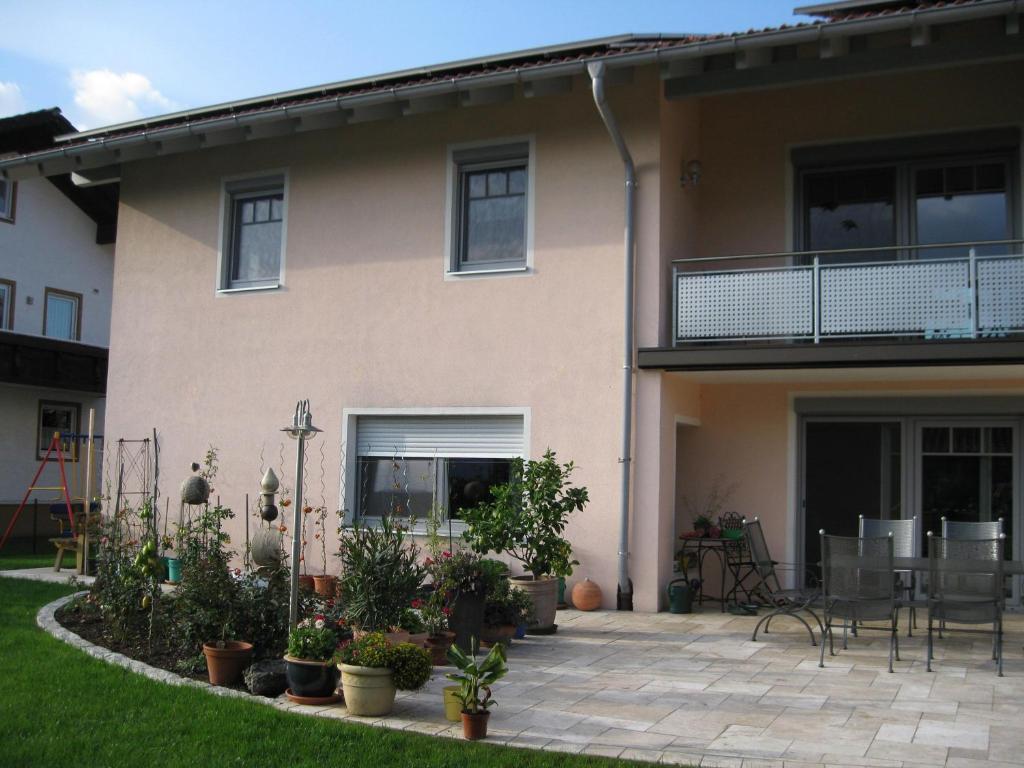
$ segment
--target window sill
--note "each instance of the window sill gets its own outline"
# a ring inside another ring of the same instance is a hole
[[[460,538],[467,529],[466,523],[462,521],[452,521],[450,529],[452,538]],[[415,537],[425,537],[429,535],[427,528],[425,523],[417,521],[408,532]],[[447,521],[442,521],[439,526],[437,532],[438,536],[442,538],[447,538],[449,533],[449,525]],[[379,527],[381,523],[381,518],[377,517],[366,517],[361,522],[369,527]],[[351,527],[352,523],[346,522],[345,527]]]
[[[279,283],[272,284],[235,288],[220,288],[217,290],[217,294],[229,294],[255,292],[277,290],[283,286]]]
[[[445,279],[466,279],[470,278],[497,275],[521,275],[532,274],[532,269],[528,266],[523,266],[519,267],[513,267],[469,270],[457,271],[445,271]]]

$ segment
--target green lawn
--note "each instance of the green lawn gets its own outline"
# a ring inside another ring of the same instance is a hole
[[[472,767],[611,766],[611,761],[435,738],[281,712],[256,703],[213,696],[201,690],[167,686],[95,660],[49,636],[34,626],[38,607],[70,591],[65,586],[0,578],[0,730],[3,734],[0,764],[7,766],[150,766],[288,766],[371,766],[378,768],[414,766]]]
[[[9,570],[31,568],[52,567],[56,553],[56,549],[51,551],[34,554],[29,553],[0,551],[0,570]],[[67,570],[69,576],[74,572],[75,562],[75,557],[74,553],[65,552],[62,564],[62,571]]]

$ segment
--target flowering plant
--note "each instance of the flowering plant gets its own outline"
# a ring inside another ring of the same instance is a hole
[[[382,668],[389,667],[391,644],[381,632],[370,632],[358,639],[343,643],[337,651],[336,658],[340,663],[356,666]]]
[[[288,655],[294,658],[315,661],[327,661],[331,659],[338,645],[338,629],[343,626],[343,622],[338,621],[332,622],[323,614],[317,614],[303,620],[290,632],[287,651]]]

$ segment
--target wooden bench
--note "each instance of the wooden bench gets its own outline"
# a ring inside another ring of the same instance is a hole
[[[49,540],[57,549],[56,557],[54,562],[53,571],[60,572],[65,551],[73,551],[76,555],[76,565],[78,558],[78,554],[80,550],[78,538],[68,537],[56,537]]]

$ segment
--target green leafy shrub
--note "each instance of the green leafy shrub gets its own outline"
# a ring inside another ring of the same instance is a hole
[[[380,632],[370,632],[358,639],[344,643],[339,649],[336,658],[342,663],[354,666],[360,666],[378,668],[384,668],[389,666],[389,658],[392,645]]]
[[[513,459],[509,483],[491,487],[492,500],[462,512],[468,527],[463,537],[476,552],[508,553],[536,578],[549,575],[568,576],[578,562],[573,560],[571,546],[563,534],[571,512],[583,510],[589,499],[587,488],[572,486],[569,478],[576,466],[571,462],[558,464],[555,452],[548,449],[541,460]]]
[[[322,617],[314,620],[311,625],[310,620],[303,620],[289,635],[287,649],[288,655],[294,658],[315,661],[326,661],[332,658],[337,648],[338,640],[335,629],[327,625]]]
[[[430,678],[433,667],[431,655],[424,649],[411,643],[402,643],[392,648],[389,653],[387,666],[393,670],[393,681],[397,689],[409,691],[421,689]]]
[[[339,585],[339,597],[344,606],[347,622],[355,628],[370,631],[386,631],[401,624],[403,613],[416,597],[422,582],[422,572],[418,562],[418,547],[407,537],[405,529],[386,515],[377,526],[371,527],[358,524],[342,531],[339,553],[342,569]]]
[[[484,624],[488,626],[517,626],[528,621],[531,616],[533,608],[532,601],[525,591],[512,588],[507,578],[503,578],[491,584],[486,595],[484,615]]]
[[[418,599],[414,599],[412,604],[415,608],[409,608],[403,611],[399,625],[401,629],[412,634],[418,634],[426,632],[427,628],[420,611],[416,609],[421,607],[423,603]]]

